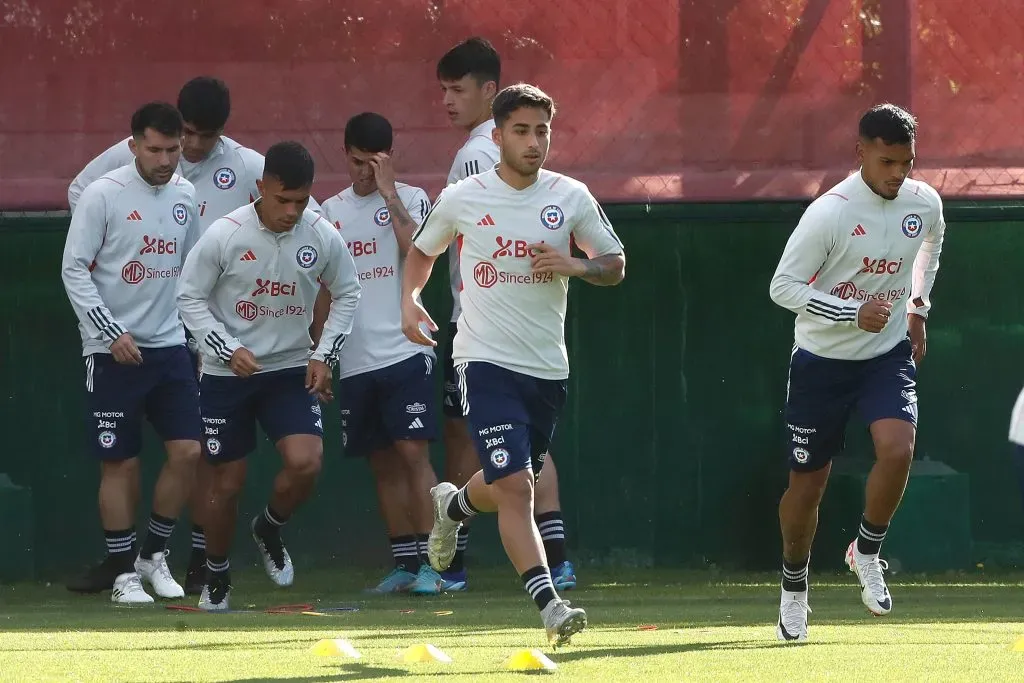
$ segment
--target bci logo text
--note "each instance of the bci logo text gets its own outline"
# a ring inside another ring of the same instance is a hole
[[[524,240],[517,240],[505,239],[500,236],[496,236],[495,240],[499,248],[493,253],[491,258],[509,257],[522,258],[532,256],[529,247],[530,243]]]
[[[153,254],[177,254],[177,241],[173,240],[167,241],[158,237],[151,237],[147,235],[143,235],[143,239],[144,245],[139,253],[140,255]]]
[[[863,257],[863,266],[859,274],[896,274],[900,272],[903,264],[903,258],[896,260],[888,260],[884,258],[878,259],[871,259],[867,257]]]
[[[375,238],[373,240],[364,242],[362,241],[355,240],[349,243],[350,250],[353,257],[358,257],[364,255],[372,255],[377,253],[377,242]]]
[[[256,287],[250,296],[267,295],[272,297],[277,296],[295,296],[296,292],[296,286],[295,282],[287,283],[257,278],[256,281]]]

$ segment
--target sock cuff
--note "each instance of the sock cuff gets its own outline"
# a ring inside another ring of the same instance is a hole
[[[278,527],[285,525],[288,518],[272,509],[270,505],[267,505],[263,513],[266,521],[273,526]]]
[[[859,530],[859,535],[867,540],[880,542],[884,539],[887,531],[888,525],[882,526],[875,525],[862,518]]]
[[[207,568],[212,572],[216,572],[220,573],[228,571],[230,566],[228,557],[221,557],[207,556]]]
[[[535,520],[539,527],[540,523],[556,521],[560,523],[564,521],[561,511],[552,511],[535,515]]]

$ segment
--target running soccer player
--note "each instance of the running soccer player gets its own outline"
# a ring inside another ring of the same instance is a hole
[[[180,316],[199,341],[203,360],[200,397],[205,432],[204,453],[215,467],[211,493],[203,512],[207,525],[208,581],[198,605],[205,610],[228,610],[230,587],[228,555],[237,517],[237,500],[245,479],[247,455],[255,448],[257,420],[284,459],[267,507],[249,524],[269,578],[280,587],[292,585],[295,570],[279,532],[285,523],[312,492],[321,467],[323,426],[319,401],[330,397],[331,369],[350,329],[360,293],[354,262],[337,231],[307,206],[315,167],[308,151],[296,142],[280,142],[268,149],[258,199],[213,223],[186,258],[177,293]],[[321,281],[331,293],[331,304],[320,342],[311,356],[309,329]]]
[[[134,161],[107,173],[86,188],[69,227],[61,271],[67,294],[79,321],[85,363],[92,450],[101,465],[100,512],[108,553],[104,561],[67,585],[70,591],[95,593],[112,588],[113,603],[152,603],[139,578],[149,583],[160,598],[181,598],[185,593],[172,577],[166,561],[166,542],[189,495],[200,453],[201,424],[197,386],[173,292],[181,269],[183,249],[197,226],[193,184],[173,173],[179,160],[182,121],[177,110],[168,103],[150,102],[132,115],[129,145]],[[144,415],[151,422],[165,445],[167,458],[156,484],[148,533],[136,557],[134,518],[140,483],[141,423]]]
[[[908,177],[914,161],[917,123],[909,113],[891,104],[875,106],[861,117],[856,151],[860,169],[810,204],[788,242],[770,285],[772,301],[796,313],[795,345],[791,356],[785,418],[788,430],[789,486],[779,505],[784,560],[780,613],[776,631],[779,640],[806,640],[807,634],[809,554],[833,456],[843,450],[845,427],[854,408],[869,427],[877,460],[866,483],[866,503],[856,540],[846,550],[846,563],[859,579],[862,603],[876,616],[889,614],[893,603],[882,572],[888,565],[879,558],[880,548],[906,486],[914,450],[918,412],[916,369],[926,353],[926,322],[945,229],[941,200],[933,187]]]
[[[418,594],[440,593],[441,576],[425,562],[426,543],[433,519],[430,489],[438,483],[429,459],[429,442],[436,438],[436,404],[434,388],[435,352],[410,341],[402,334],[401,309],[401,269],[414,232],[429,210],[430,203],[424,190],[396,182],[392,162],[393,130],[389,121],[379,114],[367,112],[352,117],[345,126],[344,144],[352,185],[323,203],[324,217],[339,230],[355,260],[363,293],[350,335],[339,357],[339,393],[344,451],[348,457],[366,457],[376,480],[379,509],[388,531],[395,567],[374,589],[382,593],[407,591]],[[316,331],[326,314],[319,305],[312,325]]]
[[[476,174],[490,170],[499,161],[499,149],[493,138],[494,123],[491,107],[500,82],[501,59],[491,43],[484,38],[472,37],[451,48],[438,62],[436,74],[444,95],[443,102],[451,122],[468,133],[468,138],[456,155],[447,179],[449,185]],[[460,298],[461,282],[458,245],[453,241],[448,250],[449,272],[453,306],[444,353],[444,398],[443,405],[446,479],[462,487],[479,468],[479,460],[462,411],[458,385],[452,358],[452,345],[461,311]],[[536,518],[556,588],[561,591],[574,588],[577,581],[573,564],[566,558],[564,522],[560,505],[557,473],[554,461],[548,454],[541,478],[537,481],[535,506]],[[444,591],[464,590],[468,587],[464,556],[468,544],[469,524],[464,524],[459,533],[456,553],[450,567],[442,574]]]
[[[448,568],[456,551],[457,534],[463,522],[479,512],[498,512],[499,531],[507,553],[540,611],[550,641],[560,646],[586,626],[586,613],[557,597],[534,516],[534,488],[566,397],[568,366],[564,327],[569,277],[577,277],[596,285],[615,285],[624,278],[625,251],[599,205],[580,181],[542,169],[548,152],[554,105],[550,97],[532,85],[518,84],[503,89],[493,101],[494,138],[501,152],[498,166],[447,187],[413,239],[403,278],[402,303],[403,332],[414,342],[432,347],[434,343],[419,325],[437,328],[418,300],[436,259],[455,238],[461,243],[462,313],[453,351],[463,410],[482,466],[462,489],[446,481],[433,489],[434,523],[428,542],[428,560],[438,571]],[[588,260],[570,257],[572,240],[589,256]]]
[[[178,173],[195,185],[198,213],[193,242],[182,246],[185,255],[195,241],[217,219],[252,202],[259,196],[257,181],[262,177],[264,161],[263,155],[223,135],[231,110],[230,92],[224,82],[215,78],[202,76],[191,79],[179,91],[177,102],[184,124]],[[196,483],[189,504],[192,521],[192,549],[184,584],[186,594],[198,595],[205,584],[205,541],[200,512],[210,477],[209,465],[204,459],[199,462]],[[105,173],[130,163],[133,159],[128,138],[113,145],[90,162],[71,183],[68,193],[69,204],[73,213],[84,188]],[[188,343],[194,354],[199,347],[191,336]],[[318,212],[320,206],[311,198],[309,207]]]

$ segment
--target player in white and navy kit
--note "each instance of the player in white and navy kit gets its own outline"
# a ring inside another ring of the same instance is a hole
[[[414,237],[403,279],[403,331],[412,340],[428,346],[434,343],[419,327],[437,328],[417,299],[437,256],[456,238],[461,243],[462,313],[453,349],[462,403],[482,467],[461,490],[447,481],[432,489],[436,518],[428,542],[428,558],[436,570],[446,569],[455,554],[457,533],[463,521],[481,511],[499,511],[499,531],[509,557],[541,612],[549,639],[560,645],[586,626],[586,613],[557,598],[534,516],[534,487],[565,401],[568,366],[564,327],[569,276],[575,276],[597,285],[615,285],[624,278],[625,252],[602,210],[582,182],[541,169],[549,148],[553,101],[535,86],[520,84],[506,88],[494,99],[495,138],[502,152],[498,167],[448,186]],[[590,259],[572,258],[569,251],[574,240]]]
[[[219,79],[204,76],[191,79],[179,91],[177,105],[184,121],[181,153],[177,172],[196,187],[197,221],[192,243],[182,246],[186,254],[196,239],[216,220],[241,207],[253,202],[259,196],[257,182],[262,177],[264,161],[263,155],[236,142],[222,134],[230,116],[231,103],[228,87]],[[186,594],[199,594],[205,582],[205,540],[199,512],[211,474],[207,463],[200,462],[197,479],[189,505],[192,521],[192,549],[184,584]],[[113,145],[90,162],[71,183],[67,195],[73,213],[84,188],[108,171],[130,163],[133,158],[126,139]],[[194,359],[198,361],[196,341],[190,337],[189,342]],[[309,207],[319,212],[319,207],[312,198]]]
[[[69,228],[62,264],[63,282],[79,322],[85,360],[91,449],[101,463],[100,512],[109,555],[101,564],[67,585],[76,592],[98,592],[113,587],[112,600],[119,603],[153,602],[139,580],[144,578],[161,598],[178,598],[184,594],[167,569],[165,546],[189,494],[200,449],[201,426],[196,379],[185,343],[185,333],[176,309],[174,291],[182,265],[184,247],[195,228],[194,187],[174,172],[180,152],[182,123],[179,113],[170,104],[154,102],[137,109],[131,120],[133,162],[105,174],[86,189]],[[138,558],[135,553],[134,502],[139,498],[142,417],[150,421],[165,444],[167,459],[156,485],[148,533]]]
[[[1024,390],[1022,390],[1019,395],[1012,411],[1009,438],[1015,449],[1014,458],[1019,480],[1019,486],[1022,496],[1024,496]]]
[[[244,484],[247,454],[255,448],[257,421],[284,460],[268,505],[249,525],[269,576],[277,586],[291,586],[295,573],[280,534],[280,529],[312,492],[321,467],[323,426],[319,399],[330,398],[331,369],[351,328],[360,290],[352,259],[337,231],[307,206],[315,168],[308,151],[296,142],[281,142],[268,149],[259,199],[213,223],[186,259],[178,289],[178,306],[185,325],[196,335],[202,355],[201,404],[204,426],[204,453],[214,466],[212,492],[203,513],[206,522],[208,581],[200,599],[201,609],[227,610],[230,585],[228,556],[237,515],[237,499]],[[320,342],[311,355],[309,328],[321,282],[328,288],[332,300]]]
[[[490,109],[500,81],[501,59],[493,46],[484,38],[472,37],[451,48],[437,63],[437,77],[444,94],[443,102],[452,124],[468,132],[468,138],[456,155],[447,178],[448,185],[491,169],[499,161],[499,149],[493,138],[494,123]],[[443,349],[444,361],[444,403],[445,478],[461,487],[477,469],[479,462],[466,424],[452,357],[452,345],[461,311],[460,298],[461,282],[458,242],[453,242],[448,249],[449,279],[453,303],[446,344]],[[535,513],[556,588],[561,591],[574,588],[577,581],[573,564],[566,558],[564,522],[560,506],[557,472],[553,458],[548,454],[545,467],[536,487]],[[465,523],[459,531],[456,553],[449,568],[442,573],[444,590],[449,591],[465,590],[468,586],[464,558],[468,543],[469,525]]]
[[[877,461],[867,482],[866,504],[857,539],[847,548],[846,563],[859,579],[863,604],[876,616],[889,614],[893,603],[882,574],[887,564],[879,558],[880,546],[905,489],[913,454],[918,414],[915,371],[926,351],[925,327],[945,229],[940,196],[928,184],[908,178],[915,155],[916,121],[909,113],[893,105],[878,105],[861,117],[857,147],[860,170],[811,203],[791,236],[770,285],[773,302],[797,314],[785,413],[790,482],[780,504],[784,559],[782,597],[776,636],[782,640],[806,640],[809,552],[816,527],[818,507],[826,486],[832,457],[843,450],[845,427],[854,410],[870,428]]]
[[[436,438],[437,418],[434,377],[435,356],[433,350],[410,342],[401,331],[401,278],[404,257],[411,245],[412,235],[429,210],[429,199],[422,189],[396,182],[392,162],[393,129],[387,118],[368,111],[348,120],[344,135],[346,156],[352,185],[323,203],[324,217],[339,230],[355,260],[362,292],[351,333],[339,356],[339,394],[344,452],[349,457],[366,457],[377,483],[378,504],[388,531],[395,567],[374,590],[383,593],[406,591],[418,594],[435,594],[440,591],[441,577],[425,560],[427,538],[433,523],[430,489],[438,483],[429,459],[429,442]],[[323,314],[317,313],[314,330]]]

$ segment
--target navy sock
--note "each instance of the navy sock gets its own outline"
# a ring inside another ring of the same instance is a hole
[[[791,592],[806,592],[808,588],[809,562],[809,556],[798,563],[790,563],[784,559],[783,566],[783,577],[782,586],[783,590]]]
[[[875,555],[879,554],[881,545],[884,540],[887,531],[888,525],[881,526],[872,524],[862,517],[857,539],[856,550],[863,555]]]

